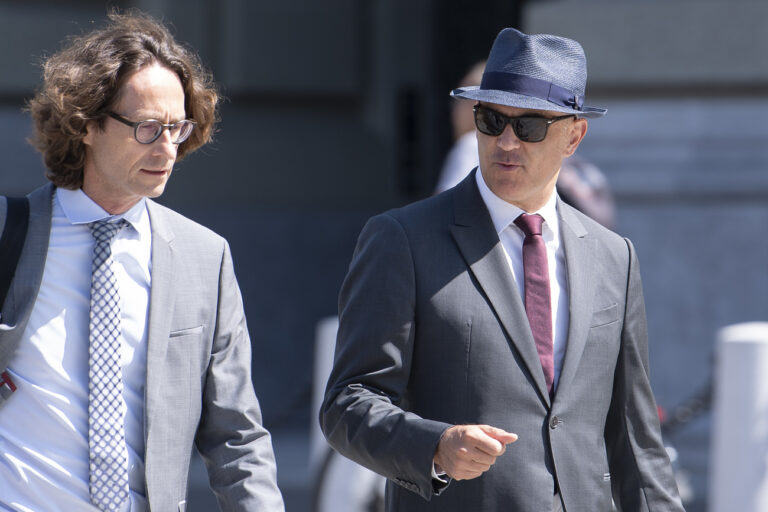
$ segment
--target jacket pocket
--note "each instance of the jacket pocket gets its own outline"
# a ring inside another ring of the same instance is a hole
[[[619,309],[617,303],[612,305],[606,308],[593,312],[590,328],[597,327],[615,322],[619,319],[618,310]]]
[[[176,331],[171,331],[169,337],[171,338],[183,336],[190,335],[198,334],[202,332],[204,328],[204,325],[200,325],[195,327],[175,330]]]

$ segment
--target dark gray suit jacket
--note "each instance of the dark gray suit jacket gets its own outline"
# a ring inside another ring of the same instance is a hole
[[[276,485],[276,469],[270,435],[261,423],[261,414],[251,381],[251,345],[228,245],[225,240],[211,231],[152,201],[147,202],[152,232],[152,267],[145,396],[145,469],[147,497],[152,511],[181,511],[185,509],[190,461],[194,442],[205,461],[213,490],[223,510],[280,512],[284,510],[281,494]],[[0,319],[0,371],[7,367],[20,340],[35,301],[42,278],[51,226],[53,186],[47,185],[30,194],[30,226],[20,262]],[[5,224],[6,200],[0,196],[0,231]]]
[[[622,511],[682,511],[668,458],[661,442],[657,412],[649,381],[645,314],[638,264],[631,244],[560,201],[558,205],[567,270],[570,321],[566,353],[556,394],[551,402],[523,305],[498,237],[472,174],[459,185],[443,194],[372,218],[363,229],[340,295],[340,323],[334,364],[320,416],[322,429],[332,446],[344,455],[387,477],[387,509],[391,511],[495,511],[540,512],[552,510],[554,486],[558,487],[568,512],[610,511],[612,494]],[[490,424],[520,435],[487,473],[473,480],[452,482],[437,496],[431,476],[432,459],[442,432],[453,424]]]

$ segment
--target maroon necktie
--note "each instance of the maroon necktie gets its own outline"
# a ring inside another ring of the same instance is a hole
[[[523,245],[524,283],[524,299],[526,311],[544,373],[546,383],[551,396],[553,389],[554,372],[553,349],[552,315],[550,293],[550,284],[547,259],[546,247],[541,235],[543,219],[539,214],[531,215],[523,213],[513,221],[525,234]]]

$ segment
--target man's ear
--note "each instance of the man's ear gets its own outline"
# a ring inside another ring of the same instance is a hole
[[[95,131],[100,130],[97,122],[93,120],[88,120],[85,126],[86,128],[86,134],[82,140],[84,144],[89,146],[94,144],[94,140],[93,139]]]
[[[587,120],[583,118],[576,118],[572,124],[568,137],[566,149],[564,157],[573,155],[586,134],[588,126]]]

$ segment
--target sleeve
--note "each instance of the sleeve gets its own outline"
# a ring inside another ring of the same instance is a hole
[[[320,414],[320,425],[331,446],[343,455],[427,499],[448,484],[432,478],[433,457],[442,434],[450,425],[420,417],[408,410],[408,385],[417,326],[415,316],[416,289],[413,259],[406,234],[401,224],[390,215],[384,214],[371,219],[363,229],[339,297],[339,328],[334,362]]]
[[[657,409],[650,383],[646,316],[638,262],[634,249],[630,241],[626,240],[629,253],[629,262],[624,319],[619,357],[615,375],[612,399],[606,429],[606,439],[614,498],[619,509],[625,512],[645,511],[654,512],[683,511],[669,460],[661,438]]]
[[[219,295],[212,350],[203,393],[203,413],[196,437],[196,445],[206,465],[212,489],[222,510],[284,512],[284,505],[276,480],[276,465],[270,435],[263,425],[260,407],[254,392],[251,377],[251,345],[246,323],[240,291],[235,278],[229,246],[224,242],[219,281]]]

